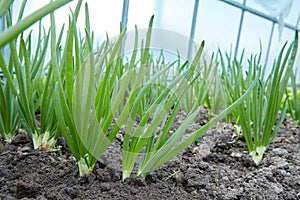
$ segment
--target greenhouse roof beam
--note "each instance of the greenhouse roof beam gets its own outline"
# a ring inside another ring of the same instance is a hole
[[[265,19],[276,23],[279,23],[279,20],[275,17],[273,17],[257,10],[242,4],[234,1],[232,0],[218,0],[220,1],[231,5],[240,9],[242,9],[250,13]],[[284,23],[284,26],[289,29],[293,30],[297,30],[300,31],[300,28],[287,23]]]

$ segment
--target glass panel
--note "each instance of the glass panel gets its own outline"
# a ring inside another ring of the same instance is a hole
[[[175,31],[186,36],[190,36],[190,32],[193,14],[194,8],[194,0],[189,1],[183,0],[177,0],[175,4],[173,0],[168,0],[162,1],[156,0],[162,3],[157,4],[161,7],[159,11],[159,17],[160,15],[158,27],[168,29],[174,31]]]
[[[128,21],[128,30],[134,30],[136,24],[137,26],[137,28],[140,29],[147,28],[148,26],[149,21],[152,15],[155,14],[154,11],[154,1],[146,1],[134,0],[130,0],[129,2]]]
[[[179,0],[175,3],[171,0],[159,1],[161,0],[149,1],[131,0],[129,9],[128,26],[129,29],[134,29],[135,24],[140,28],[148,28],[148,23],[150,19],[153,14],[155,15],[154,19],[154,23],[153,27],[162,28],[175,31],[184,35],[189,36],[193,12],[194,1]]]
[[[291,9],[290,13],[286,19],[287,24],[288,23],[296,26],[297,20],[300,14],[300,1],[298,0],[294,0],[293,5]],[[298,26],[300,29],[300,24]]]
[[[202,40],[206,40],[206,51],[215,51],[220,47],[222,51],[227,51],[234,50],[238,32],[241,10],[220,1],[200,0],[199,5],[195,36],[195,41],[199,44]],[[128,19],[128,31],[133,29],[136,24],[140,28],[147,28],[151,16],[155,14],[154,27],[162,28],[175,31],[188,37],[190,33],[194,4],[194,0],[189,1],[183,0],[174,1],[170,0],[161,1],[161,0],[144,1],[136,0],[130,0]],[[95,34],[96,40],[100,42],[106,37],[106,32],[111,37],[119,34],[120,24],[122,13],[123,0],[113,0],[109,1],[101,0],[88,0],[90,15],[91,27]],[[246,12],[242,29],[239,47],[239,54],[244,47],[246,51],[246,58],[251,54],[259,53],[259,41],[262,41],[263,55],[263,59],[266,54],[272,23],[268,21]],[[268,65],[271,67],[274,59],[285,41],[291,41],[294,37],[294,32],[286,28],[283,29],[281,40],[279,41],[278,25],[276,25],[274,31]],[[63,23],[68,23],[68,17],[70,13],[70,8],[74,10],[77,1],[74,1],[55,12],[57,21],[57,30],[58,32]],[[295,26],[300,12],[300,1],[294,0],[290,13],[286,19],[286,22]],[[49,0],[41,0],[37,1],[29,0],[25,12],[25,16],[49,2]],[[247,6],[262,12],[267,13],[263,8],[252,0],[247,0]],[[13,8],[14,17],[13,20],[16,21],[22,0],[15,0]],[[84,5],[79,16],[78,24],[83,32],[85,20],[84,15]],[[50,27],[50,23],[49,16],[43,20],[43,25],[46,29]],[[25,32],[25,35],[28,31],[33,30],[33,38],[37,33],[37,24]],[[300,59],[297,59],[296,66],[300,66]],[[242,4],[244,0],[233,0]],[[298,70],[298,81],[300,77],[300,70]]]
[[[200,1],[198,18],[195,36],[196,41],[200,42],[205,39],[206,45],[206,49],[216,51],[219,46],[222,51],[229,51],[233,48],[234,51],[236,41],[241,11],[238,9],[227,4],[223,2],[217,1]]]
[[[260,44],[261,42],[262,50],[262,63],[263,65],[265,61],[265,57],[267,53],[269,38],[271,32],[272,22],[269,21],[249,13],[245,13],[240,42],[239,47],[239,51],[238,56],[240,55],[243,50],[244,49],[245,49],[245,53],[244,57],[245,63],[243,64],[247,65],[247,59],[252,55],[256,55],[260,53]],[[274,28],[274,32],[278,31]]]

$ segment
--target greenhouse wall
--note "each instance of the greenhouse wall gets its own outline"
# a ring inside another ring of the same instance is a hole
[[[133,30],[135,25],[140,29],[147,28],[149,20],[154,13],[154,27],[174,31],[184,35],[193,39],[196,43],[200,44],[203,39],[206,43],[206,50],[209,54],[219,49],[240,56],[243,49],[247,58],[252,54],[258,54],[261,46],[263,59],[270,71],[274,60],[283,44],[287,41],[291,42],[294,37],[294,31],[299,30],[300,10],[300,1],[262,1],[265,2],[273,2],[273,4],[269,4],[269,8],[258,0],[177,0],[175,4],[174,1],[168,0],[161,1],[157,0],[146,1],[134,0],[114,0],[110,1],[96,0],[89,0],[88,2],[90,13],[91,26],[99,43],[105,39],[107,33],[109,37],[118,36],[120,29],[120,21],[123,27],[127,26],[127,30]],[[69,8],[74,9],[76,4],[76,0],[68,5],[56,11],[57,23],[60,26],[68,21]],[[44,0],[40,1],[29,1],[25,11],[28,14],[49,2]],[[16,19],[21,0],[15,0],[12,10]],[[79,26],[84,27],[84,17],[82,16],[78,22]],[[49,26],[50,20],[46,18],[42,21],[44,26]],[[295,67],[300,66],[300,60],[298,55]],[[1,30],[6,29],[3,25],[4,19],[1,19]],[[8,55],[10,49],[6,48],[2,50]],[[300,77],[300,70],[298,70],[297,79],[299,83]],[[281,13],[287,10],[290,12]]]

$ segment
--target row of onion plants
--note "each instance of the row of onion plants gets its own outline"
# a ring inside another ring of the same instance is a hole
[[[18,127],[24,128],[32,139],[34,148],[44,150],[55,148],[56,139],[62,134],[77,162],[80,176],[91,174],[95,164],[114,140],[118,134],[122,134],[122,163],[123,179],[130,176],[136,164],[138,165],[138,175],[145,176],[175,156],[201,137],[206,131],[226,116],[228,121],[234,118],[242,128],[250,153],[256,162],[260,161],[263,151],[276,135],[279,125],[273,128],[285,90],[287,82],[291,74],[297,50],[298,34],[283,58],[283,49],[271,73],[265,81],[260,64],[260,57],[250,59],[247,74],[242,73],[241,61],[234,60],[231,64],[231,58],[227,56],[227,67],[221,53],[211,56],[209,62],[203,61],[204,42],[202,42],[193,58],[184,62],[180,56],[172,61],[166,62],[163,51],[155,61],[151,47],[153,16],[150,20],[146,38],[140,38],[138,28],[134,32],[133,48],[125,59],[124,46],[129,33],[122,29],[119,36],[113,39],[108,37],[101,45],[95,47],[94,34],[90,26],[88,4],[84,6],[85,18],[85,31],[82,35],[77,25],[77,21],[83,2],[79,0],[75,9],[70,15],[66,31],[63,26],[57,33],[54,10],[68,2],[64,0],[53,1],[35,13],[23,18],[26,1],[22,4],[18,22],[13,25],[9,9],[10,1],[2,0],[0,16],[6,15],[8,29],[0,35],[0,48],[9,45],[11,53],[8,62],[0,52],[0,66],[4,76],[1,80],[0,95],[0,130],[3,138],[10,143]],[[205,125],[191,133],[187,130],[195,124],[202,106],[208,106],[214,113]],[[25,37],[24,30],[39,20],[38,44],[32,48],[32,37],[30,33]],[[186,118],[175,131],[172,128],[180,111],[185,112]],[[42,26],[41,18],[50,13],[51,29],[46,31]],[[219,58],[223,70],[218,70]],[[280,120],[285,112],[285,105]],[[50,53],[50,61],[46,60]]]

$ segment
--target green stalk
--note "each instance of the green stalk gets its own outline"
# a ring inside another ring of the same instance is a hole
[[[15,135],[17,127],[19,123],[19,115],[17,111],[17,102],[15,96],[13,95],[11,90],[7,82],[2,84],[2,81],[0,81],[0,133],[2,137],[6,142],[11,143]]]
[[[13,2],[13,0],[1,0],[0,3],[0,19],[10,7]]]
[[[249,61],[248,70],[245,77],[241,72],[239,77],[235,72],[233,85],[228,84],[226,87],[231,87],[235,89],[231,92],[233,97],[239,97],[244,90],[245,86],[248,87],[254,80],[259,79],[259,83],[251,93],[250,98],[246,99],[238,108],[239,119],[237,122],[242,128],[244,137],[247,144],[249,153],[252,157],[253,161],[258,165],[261,161],[264,153],[277,134],[283,121],[286,111],[286,101],[285,99],[281,110],[280,108],[283,97],[285,93],[288,81],[293,72],[293,66],[297,52],[298,46],[298,34],[296,31],[295,39],[287,50],[284,55],[286,44],[282,48],[271,72],[265,81],[264,76],[265,67],[261,66],[260,61],[261,55],[258,57],[252,57]],[[279,110],[281,112],[278,121],[276,122]],[[234,65],[237,66],[238,62]],[[229,65],[228,67],[233,67]]]
[[[300,122],[300,105],[299,103],[300,99],[300,95],[296,82],[296,80],[297,68],[294,73],[293,72],[290,78],[291,86],[291,88],[286,89],[287,105],[287,113],[289,114],[296,124],[299,124]],[[284,105],[283,103],[282,107],[283,109],[283,105]]]
[[[140,167],[138,174],[145,176],[151,171],[152,171],[166,162],[171,159],[179,153],[185,148],[192,144],[193,142],[202,136],[205,132],[219,121],[224,118],[234,110],[246,99],[249,98],[250,93],[259,80],[255,80],[252,84],[238,100],[228,107],[223,111],[212,119],[206,124],[198,130],[195,131],[185,138],[180,142],[179,141],[182,136],[185,132],[188,126],[193,120],[200,110],[198,109],[191,113],[177,130],[166,142],[161,148],[156,151],[152,152],[151,156],[148,157],[148,161],[141,166]]]
[[[13,25],[14,26],[9,27],[2,33],[0,33],[0,48],[2,47],[10,41],[15,38],[21,33],[35,23],[48,14],[52,12],[62,6],[70,2],[72,0],[55,0],[57,1],[53,1],[34,12],[27,17]],[[6,9],[8,9],[8,6],[4,6],[6,7],[1,7],[0,12],[0,14],[6,12]],[[5,3],[6,1],[2,2]]]

